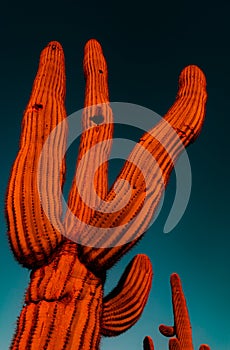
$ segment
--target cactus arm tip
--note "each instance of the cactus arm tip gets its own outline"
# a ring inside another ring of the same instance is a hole
[[[144,350],[154,350],[154,344],[152,338],[150,336],[146,336],[143,341],[143,346]]]
[[[173,326],[169,326],[162,324],[159,326],[159,330],[161,334],[167,337],[173,337],[175,334],[175,327]]]
[[[203,345],[200,345],[199,350],[210,350],[211,349],[209,345],[205,344],[201,344]]]

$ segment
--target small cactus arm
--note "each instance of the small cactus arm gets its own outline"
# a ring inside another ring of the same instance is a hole
[[[160,122],[140,139],[139,144],[155,158],[162,173],[164,184],[160,185],[153,166],[146,164],[153,180],[148,192],[147,200],[148,208],[144,217],[124,231],[121,227],[122,222],[131,220],[141,209],[146,193],[146,185],[140,170],[132,164],[132,159],[145,159],[145,153],[135,146],[130,157],[126,162],[115,183],[121,179],[129,181],[133,189],[129,203],[123,209],[107,213],[99,212],[84,204],[74,181],[71,188],[68,199],[69,210],[63,219],[61,191],[65,178],[65,158],[60,164],[48,154],[42,160],[42,176],[39,181],[42,188],[49,217],[45,214],[39,195],[37,179],[40,156],[44,145],[52,131],[61,123],[61,127],[50,144],[51,150],[65,151],[68,129],[66,121],[65,98],[65,74],[64,55],[61,45],[57,42],[51,42],[42,52],[30,99],[24,113],[19,151],[11,171],[6,198],[6,209],[9,241],[13,252],[19,263],[32,270],[30,283],[26,293],[24,306],[18,320],[16,332],[11,346],[12,350],[38,350],[43,349],[54,350],[98,350],[101,335],[112,336],[119,334],[131,327],[139,318],[144,308],[151,287],[152,275],[151,263],[145,255],[137,255],[126,269],[116,288],[107,296],[103,297],[103,288],[107,270],[117,262],[137,241],[136,232],[144,233],[160,200],[163,188],[167,184],[174,162],[185,147],[196,138],[200,132],[204,119],[207,94],[204,74],[195,66],[187,66],[180,75],[179,88],[176,100],[164,118],[176,132],[177,137]],[[101,159],[108,159],[112,143],[113,123],[113,115],[109,102],[107,65],[100,44],[92,38],[85,46],[83,66],[86,80],[85,101],[83,115],[83,127],[76,169],[83,162],[80,178],[87,196],[87,176],[91,168],[87,151],[102,140],[107,142],[93,154],[96,163]],[[124,191],[122,186],[108,190],[108,163],[104,162],[98,169],[94,177],[94,186],[98,196],[107,203],[114,201],[114,208],[123,199]],[[81,222],[105,229],[105,235],[100,239],[106,244],[108,240],[118,242],[114,248],[94,248],[91,243],[92,238],[81,229]],[[89,240],[89,245],[80,245],[69,239],[73,233],[80,239]],[[154,136],[159,134],[166,139],[170,154]],[[106,228],[116,227],[117,234],[112,238],[106,232]],[[127,237],[127,244],[119,244],[123,236]],[[79,219],[80,224],[76,225],[71,212]]]
[[[169,350],[193,350],[192,337],[192,332],[189,315],[186,303],[186,300],[184,295],[180,278],[178,274],[172,274],[170,279],[172,294],[172,299],[174,318],[174,326],[160,325],[159,329],[162,334],[167,337],[174,337],[169,340]],[[202,344],[198,350],[210,350],[209,345]]]
[[[108,336],[114,336],[123,332],[136,322],[139,318],[142,310],[147,301],[149,289],[151,285],[152,275],[151,266],[146,256],[140,254],[133,259],[126,269],[116,288],[104,298],[103,303],[102,330],[101,330],[102,334]],[[125,319],[122,315],[126,315]]]
[[[154,350],[154,344],[152,338],[149,336],[147,336],[144,338],[143,345],[144,350]]]

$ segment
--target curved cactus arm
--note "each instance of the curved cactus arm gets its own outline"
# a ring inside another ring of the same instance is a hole
[[[129,263],[118,284],[110,294],[104,298],[103,305],[102,326],[101,331],[104,336],[115,336],[125,331],[135,324],[140,317],[146,304],[151,287],[152,279],[152,269],[150,259],[145,255],[139,254]]]
[[[172,337],[176,334],[175,332],[175,328],[174,326],[160,325],[159,328],[159,332],[160,330],[161,334],[167,337]]]
[[[108,72],[107,66],[101,46],[94,38],[85,43],[83,66],[86,83],[84,108],[82,118],[82,132],[75,175],[69,195],[68,202],[68,209],[65,220],[65,227],[66,235],[76,241],[76,235],[82,231],[81,223],[88,223],[94,214],[94,209],[100,206],[101,199],[104,199],[108,191],[108,159],[112,145],[113,127],[113,116],[112,111],[109,105]],[[85,195],[90,205],[83,200]],[[78,219],[77,225],[75,219],[75,215]],[[95,191],[97,196],[91,194]],[[95,173],[95,163],[97,171]]]
[[[6,211],[8,223],[8,230],[9,240],[13,251],[16,258],[20,263],[29,268],[37,266],[43,262],[57,246],[62,240],[61,232],[62,228],[61,218],[62,214],[60,183],[63,185],[65,172],[65,164],[63,160],[60,165],[53,157],[46,154],[41,165],[41,175],[39,179],[40,188],[45,199],[45,204],[48,210],[54,226],[50,222],[45,213],[41,204],[38,187],[39,161],[44,144],[48,136],[55,127],[66,118],[66,113],[64,104],[66,88],[65,83],[65,77],[64,54],[61,45],[57,42],[50,42],[47,46],[41,53],[39,65],[28,104],[25,110],[23,118],[19,152],[12,168],[11,174],[7,191],[6,202]],[[62,127],[56,134],[52,144],[50,144],[51,153],[57,149],[61,151],[65,150],[67,131],[66,123],[62,123]],[[52,179],[52,186],[49,185],[49,179]]]
[[[144,350],[154,350],[154,344],[152,338],[149,336],[147,336],[144,338],[143,345]]]
[[[169,350],[182,350],[182,346],[181,348],[180,343],[177,338],[173,338],[169,340]]]
[[[199,350],[210,350],[210,349],[209,345],[205,344],[201,344],[203,345],[200,345]]]
[[[183,147],[194,141],[200,132],[204,121],[206,101],[207,97],[206,88],[206,81],[203,73],[197,66],[188,66],[182,72],[179,79],[179,88],[176,100],[163,119],[151,130],[142,137],[131,153],[115,183],[121,179],[127,180],[130,184],[132,188],[132,194],[128,204],[118,211],[108,213],[96,213],[89,224],[95,227],[105,228],[104,233],[99,237],[95,236],[95,241],[90,230],[81,232],[82,241],[85,246],[82,249],[82,259],[87,263],[98,269],[109,268],[136,243],[140,236],[147,230],[149,223],[153,216],[160,199],[165,186],[169,180],[169,176],[173,168],[173,163],[184,149]],[[106,198],[109,207],[111,200],[114,204],[114,210],[127,193],[122,184],[117,184],[116,193],[111,190]],[[145,172],[151,180],[147,186],[140,169],[145,168]],[[116,234],[112,236],[106,228],[116,227]],[[144,201],[146,209],[143,214],[138,216],[138,214],[143,205]],[[165,120],[169,123],[171,127],[166,126]],[[153,157],[149,161],[149,154]],[[128,223],[134,218],[134,222]],[[106,249],[102,247],[113,247]],[[167,144],[167,150],[164,148]],[[160,137],[160,141],[156,140]]]

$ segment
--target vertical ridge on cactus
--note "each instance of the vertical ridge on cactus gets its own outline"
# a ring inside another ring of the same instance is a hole
[[[107,297],[103,295],[106,271],[118,261],[138,241],[137,232],[143,235],[154,213],[175,161],[185,146],[194,141],[200,132],[203,124],[207,94],[204,74],[195,66],[187,66],[180,75],[178,95],[175,102],[161,122],[143,136],[134,148],[115,182],[116,191],[108,189],[108,156],[111,150],[113,130],[113,114],[109,104],[108,75],[107,67],[101,45],[93,38],[85,46],[83,66],[86,82],[85,99],[82,120],[83,127],[76,169],[77,173],[81,164],[80,181],[84,193],[89,199],[93,195],[88,189],[87,176],[92,170],[94,161],[101,164],[94,177],[94,188],[106,207],[112,205],[115,210],[119,202],[123,200],[124,189],[119,180],[124,179],[130,182],[132,189],[131,201],[122,209],[104,213],[97,210],[97,196],[91,209],[82,199],[74,180],[68,198],[69,211],[62,220],[61,186],[63,186],[65,175],[65,159],[59,165],[57,160],[47,154],[40,160],[40,156],[48,137],[58,125],[62,125],[51,143],[51,149],[64,154],[67,136],[67,127],[65,105],[65,78],[64,55],[61,45],[57,42],[50,42],[42,52],[30,99],[25,111],[23,119],[19,151],[12,169],[6,196],[6,206],[9,239],[14,255],[18,262],[32,270],[30,282],[25,297],[25,302],[18,320],[17,327],[11,346],[11,350],[97,350],[102,335],[113,336],[119,334],[129,328],[139,319],[147,301],[152,279],[151,263],[145,255],[136,255],[126,270],[117,286]],[[112,248],[93,248],[92,243],[98,244],[98,239],[92,237],[82,229],[82,223],[105,229],[105,235],[99,238],[103,246],[109,246]],[[143,160],[152,183],[148,189],[140,169],[132,163],[134,159],[137,163]],[[148,205],[145,214],[124,230],[120,225],[129,222],[142,208],[145,199]],[[42,172],[39,181],[49,213],[46,215],[41,204],[38,187],[39,161],[42,162]],[[145,155],[146,150],[157,160],[157,166],[146,160]],[[85,242],[89,241],[89,246],[83,246],[70,239],[72,235]],[[108,235],[106,230],[116,227],[115,235]],[[153,344],[149,338],[145,344],[153,350]],[[167,142],[167,149],[160,143],[163,137]],[[79,218],[77,226],[73,220],[74,216]],[[52,177],[52,186],[48,183]],[[123,244],[123,238],[129,243]]]

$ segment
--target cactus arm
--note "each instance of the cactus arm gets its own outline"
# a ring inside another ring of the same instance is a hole
[[[82,132],[76,169],[75,177],[69,194],[68,203],[69,210],[66,215],[65,222],[66,234],[73,239],[75,235],[82,231],[81,222],[88,223],[94,213],[93,205],[95,207],[99,206],[98,199],[104,199],[108,191],[108,164],[107,160],[112,146],[113,126],[113,116],[112,111],[109,105],[108,72],[107,66],[101,46],[95,39],[91,39],[86,44],[84,50],[83,68],[86,82],[84,108],[82,118]],[[90,199],[92,207],[87,206],[82,197],[84,194]],[[74,215],[79,219],[77,227],[72,215]],[[93,189],[97,193],[98,198],[91,196]],[[90,179],[94,179],[94,189],[90,188],[92,180]],[[97,164],[97,170],[94,174],[94,164]],[[76,174],[78,174],[78,180],[76,184]],[[79,193],[79,186],[81,190],[81,196]]]
[[[200,345],[199,350],[210,350],[210,349],[209,345],[205,344],[201,344],[203,345]]]
[[[113,129],[113,115],[112,110],[109,105],[108,71],[107,65],[100,43],[94,39],[90,39],[86,44],[84,50],[83,68],[86,82],[85,92],[84,111],[82,121],[84,134],[83,133],[79,151],[79,160],[81,160],[83,154],[85,154],[91,147],[97,143],[103,142],[103,146],[98,148],[90,155],[96,164],[101,163],[103,159],[108,159],[112,147]],[[100,198],[104,199],[106,197],[108,190],[108,162],[106,162],[100,166],[94,178],[94,184],[96,191]],[[87,158],[85,161],[87,170],[88,169]]]
[[[64,181],[65,164],[62,161],[61,172],[55,160],[47,157],[42,166],[42,190],[45,192],[46,202],[52,220],[56,223],[55,228],[46,216],[40,202],[37,184],[37,178],[39,159],[42,148],[47,137],[57,124],[65,119],[66,113],[64,105],[65,93],[65,78],[64,55],[61,45],[56,42],[50,42],[48,46],[42,51],[37,74],[34,82],[30,99],[24,113],[20,143],[20,148],[16,159],[13,165],[6,196],[6,212],[8,224],[8,234],[10,243],[16,259],[22,264],[27,267],[34,267],[42,263],[54,250],[61,241],[62,237],[60,233],[62,226],[60,220],[62,213],[61,201],[59,187]],[[66,131],[65,125],[55,138],[55,144],[51,145],[54,148],[64,149],[65,145]],[[53,178],[53,186],[49,186],[49,178]]]
[[[147,336],[144,338],[143,345],[144,350],[154,350],[154,344],[152,338],[149,336]]]
[[[197,136],[200,132],[204,120],[206,100],[207,97],[205,76],[199,68],[195,66],[188,66],[182,71],[179,81],[179,88],[176,100],[164,118],[171,126],[176,131],[179,138],[174,135],[170,129],[166,127],[164,122],[160,121],[158,125],[151,130],[142,137],[138,145],[134,148],[123,169],[117,179],[124,179],[128,181],[133,188],[131,198],[128,204],[120,211],[105,214],[101,213],[96,213],[90,222],[93,227],[116,227],[116,235],[111,236],[109,232],[105,231],[104,235],[94,241],[90,230],[86,233],[82,232],[80,236],[84,238],[84,246],[82,252],[82,257],[87,264],[91,264],[99,269],[106,267],[109,268],[137,242],[137,231],[139,237],[145,232],[158,204],[165,186],[168,181],[170,173],[173,168],[173,161],[176,160],[183,149],[182,144],[185,146],[194,141]],[[152,161],[145,161],[145,168],[152,180],[147,190],[146,185],[140,170],[136,166],[132,164],[132,158],[143,164],[148,152],[155,158],[157,165]],[[112,190],[106,198],[106,202],[114,201],[114,207],[125,195],[122,185],[116,189],[116,196]],[[132,224],[127,227],[127,223],[139,213],[145,199],[146,208],[145,213]],[[159,136],[167,145],[168,151],[166,151],[161,142],[157,141],[154,135]],[[115,247],[106,249],[92,247],[98,247],[99,243],[103,247],[116,245]],[[129,243],[124,245],[124,241]]]
[[[103,303],[102,328],[101,329],[103,335],[108,336],[115,336],[129,329],[140,317],[148,298],[151,287],[152,279],[152,269],[150,260],[146,255],[140,254],[133,259],[127,267],[118,284],[110,294],[104,298]]]
[[[169,350],[182,350],[182,346],[181,348],[180,343],[177,338],[171,338],[169,341]]]
[[[159,328],[160,333],[165,336],[168,337],[173,337],[175,334],[175,328],[174,326],[160,325]]]

